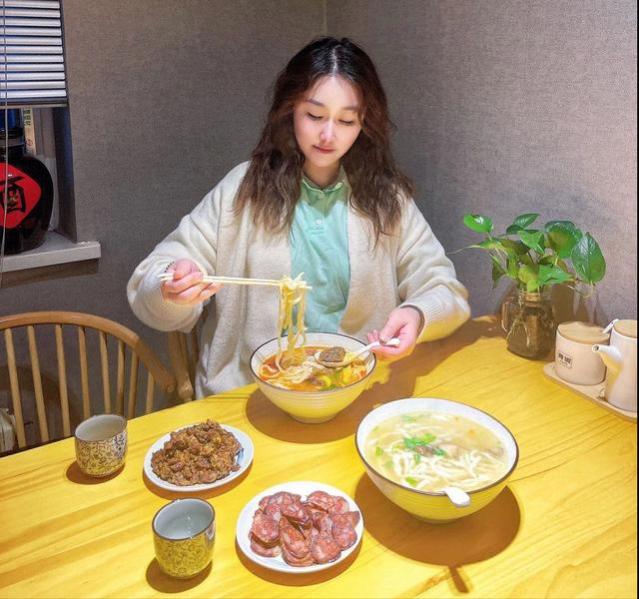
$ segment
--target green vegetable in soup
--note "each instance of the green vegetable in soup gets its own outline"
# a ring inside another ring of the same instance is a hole
[[[418,483],[419,482],[418,480],[410,476],[405,478],[406,482],[408,482],[411,486],[415,487]]]
[[[319,375],[316,375],[317,380],[321,383],[321,388],[323,389],[327,389],[334,385],[330,377],[326,375],[321,374],[317,374]]]
[[[408,449],[415,450],[417,447],[430,445],[432,442],[436,440],[436,436],[428,433],[427,433],[422,437],[413,437],[404,439],[404,446]]]

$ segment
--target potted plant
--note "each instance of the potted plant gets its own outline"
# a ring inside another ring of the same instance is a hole
[[[502,305],[502,325],[507,334],[508,349],[514,353],[529,358],[542,358],[552,349],[555,333],[555,322],[550,295],[551,288],[558,284],[570,285],[579,293],[592,293],[594,285],[604,278],[606,267],[605,259],[597,242],[589,233],[584,233],[571,222],[564,220],[549,221],[541,228],[532,228],[540,214],[526,213],[516,217],[504,234],[494,235],[492,219],[476,214],[465,214],[463,221],[466,227],[485,236],[484,240],[468,247],[487,251],[492,261],[493,289],[502,277],[507,277],[516,282],[516,293]]]

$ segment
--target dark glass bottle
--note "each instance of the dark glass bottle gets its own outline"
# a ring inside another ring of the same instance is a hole
[[[8,109],[7,114],[7,123],[8,139],[5,130],[5,118],[4,111],[0,110],[0,238],[4,235],[4,249],[6,254],[15,254],[35,248],[42,243],[50,222],[53,204],[53,184],[52,179],[45,165],[37,159],[25,153],[24,131],[19,109]],[[7,157],[8,159],[8,178],[7,175]]]

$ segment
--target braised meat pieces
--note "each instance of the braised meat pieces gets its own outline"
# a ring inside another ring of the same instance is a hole
[[[197,484],[208,484],[225,477],[231,472],[240,468],[236,461],[236,456],[241,447],[235,436],[225,430],[217,423],[210,419],[202,423],[171,433],[170,439],[165,443],[163,448],[153,454],[151,461],[152,469],[157,476],[170,483],[181,486]]]
[[[262,498],[259,503],[259,509],[255,512],[250,532],[251,549],[259,555],[266,557],[274,557],[281,555],[286,563],[293,566],[306,566],[334,561],[341,555],[341,551],[351,547],[357,540],[356,526],[361,515],[356,511],[349,511],[349,504],[343,497],[331,495],[320,490],[310,493],[304,501],[300,495],[286,492],[280,492]]]
[[[343,347],[335,346],[324,350],[320,353],[319,357],[322,362],[333,363],[341,363],[345,359],[346,351]]]

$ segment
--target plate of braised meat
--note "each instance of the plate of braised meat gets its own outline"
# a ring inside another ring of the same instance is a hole
[[[149,449],[144,459],[144,471],[148,479],[157,486],[166,490],[178,492],[193,492],[215,488],[228,483],[242,474],[252,462],[254,450],[251,440],[245,433],[234,427],[207,420],[203,422],[186,426],[171,432],[158,439]]]
[[[346,559],[360,544],[363,533],[363,520],[361,512],[355,502],[346,494],[334,487],[323,483],[308,481],[295,481],[274,486],[255,496],[243,509],[239,516],[236,531],[236,537],[239,548],[250,560],[268,569],[290,573],[307,573],[326,569]]]

